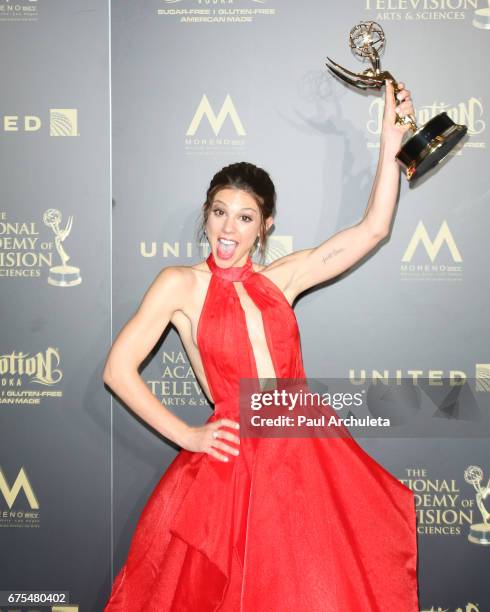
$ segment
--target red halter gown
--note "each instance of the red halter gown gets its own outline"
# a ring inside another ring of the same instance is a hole
[[[270,438],[241,438],[239,456],[230,455],[227,463],[202,452],[180,450],[152,492],[140,516],[131,541],[128,558],[115,579],[104,612],[375,612],[418,612],[416,520],[413,492],[367,454],[350,435],[342,437]],[[258,377],[244,312],[232,281],[239,281],[262,314],[265,336],[277,378],[306,378],[302,361],[299,332],[294,312],[279,288],[264,275],[253,270],[250,256],[244,266],[218,267],[211,252],[206,261],[212,273],[197,330],[198,346],[215,408],[207,423],[224,416],[239,421],[239,379]]]

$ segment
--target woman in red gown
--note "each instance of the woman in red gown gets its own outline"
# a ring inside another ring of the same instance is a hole
[[[346,270],[369,252],[388,233],[398,193],[400,167],[395,160],[406,127],[395,124],[395,112],[414,113],[408,90],[400,83],[399,104],[396,108],[391,83],[387,83],[378,169],[365,215],[358,224],[341,231],[316,247],[295,252],[262,267],[252,263],[251,253],[258,239],[262,254],[275,211],[275,189],[266,171],[244,161],[224,168],[212,179],[203,208],[203,223],[211,251],[206,260],[194,266],[165,267],[149,288],[137,312],[117,336],[106,363],[103,380],[147,423],[182,447],[149,498],[139,518],[126,561],[115,578],[104,612],[383,612],[418,612],[416,523],[413,492],[367,454],[344,428],[345,435],[330,437],[240,437],[239,390],[240,379],[305,379],[298,328],[292,305],[297,294]],[[160,404],[136,371],[170,321],[178,330],[197,377],[215,410],[204,425],[192,428]]]

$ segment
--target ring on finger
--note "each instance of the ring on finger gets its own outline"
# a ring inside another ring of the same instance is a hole
[[[214,437],[215,439],[218,438],[218,430],[216,430],[212,432],[213,439]]]

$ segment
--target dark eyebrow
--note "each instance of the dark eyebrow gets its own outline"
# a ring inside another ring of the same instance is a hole
[[[257,211],[256,209],[249,207],[245,207],[240,209],[241,210],[249,210],[256,213]],[[213,204],[215,203],[219,203],[223,204],[227,206],[228,205],[227,203],[217,199],[215,199],[214,201],[213,199]]]

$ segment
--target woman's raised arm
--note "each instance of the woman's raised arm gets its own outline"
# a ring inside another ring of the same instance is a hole
[[[403,134],[409,129],[408,125],[395,124],[396,113],[413,114],[413,109],[409,91],[405,89],[403,83],[399,83],[399,91],[397,96],[401,102],[397,107],[394,98],[394,90],[391,82],[386,81],[385,105],[377,169],[368,203],[362,220],[357,224],[340,231],[316,247],[295,252],[273,262],[270,267],[277,267],[277,274],[283,276],[283,285],[287,287],[290,295],[294,297],[309,288],[336,276],[348,269],[368,253],[388,234],[396,205],[399,187],[400,167],[395,157],[402,143]]]

